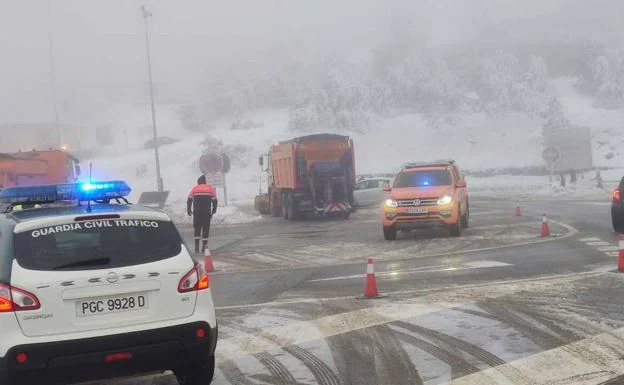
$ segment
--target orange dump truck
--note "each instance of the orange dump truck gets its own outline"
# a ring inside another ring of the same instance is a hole
[[[67,152],[62,150],[54,150],[36,151],[34,150],[29,152],[8,153],[0,154],[0,188],[12,186],[63,183],[67,183],[76,181],[80,175],[80,168],[78,159]]]
[[[267,159],[265,170],[268,174],[268,192],[256,197],[256,209],[263,214],[285,217],[285,219],[296,220],[306,213],[347,218],[354,209],[353,191],[356,179],[355,174],[354,151],[353,141],[347,136],[328,134],[317,134],[297,138],[273,145],[268,154],[260,157],[259,162],[261,167],[265,167],[265,159]]]

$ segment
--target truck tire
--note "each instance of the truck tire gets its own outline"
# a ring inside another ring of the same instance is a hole
[[[383,229],[384,239],[388,241],[393,241],[397,239],[397,230],[393,227],[388,227],[384,226]]]
[[[273,197],[273,193],[270,197],[269,206],[270,215],[273,217],[278,217],[281,215],[280,208],[277,203],[275,199]]]
[[[451,225],[449,230],[450,234],[450,236],[454,237],[458,237],[461,236],[462,232],[462,222],[461,211],[458,207],[458,218],[456,223]]]
[[[295,221],[299,219],[299,215],[298,206],[295,197],[292,195],[288,195],[287,202],[288,219],[292,221]]]
[[[285,219],[289,219],[288,214],[288,204],[289,194],[283,193],[281,196],[280,202],[281,204],[281,216]]]
[[[464,215],[463,215],[461,220],[462,222],[461,224],[464,229],[469,228],[470,210],[469,204],[467,201],[466,209]]]

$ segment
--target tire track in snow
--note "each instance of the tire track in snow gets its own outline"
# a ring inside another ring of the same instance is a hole
[[[287,368],[278,360],[270,354],[266,352],[262,352],[254,354],[254,357],[259,360],[260,363],[268,369],[272,376],[275,381],[274,384],[277,385],[297,385],[298,383]]]
[[[415,333],[423,335],[429,338],[463,351],[480,360],[491,367],[495,367],[506,364],[506,361],[478,346],[452,336],[430,329],[403,321],[396,321],[391,325],[395,325]],[[516,384],[531,384],[531,381],[518,371],[511,368],[505,368],[502,373]]]
[[[567,341],[552,333],[540,329],[523,318],[505,309],[502,309],[499,304],[490,304],[480,303],[476,305],[484,311],[477,311],[460,308],[456,309],[465,313],[491,319],[502,323],[511,327],[521,333],[538,346],[546,350],[559,347],[568,343]]]
[[[319,385],[341,385],[342,383],[340,379],[326,363],[313,354],[297,345],[293,345],[282,348],[282,349],[300,361],[311,371]]]
[[[450,366],[451,370],[451,378],[453,379],[458,378],[479,372],[482,371],[481,370],[469,362],[455,354],[447,351],[438,346],[427,341],[397,330],[395,330],[397,337],[438,359]]]
[[[392,329],[385,325],[369,328],[369,332],[374,335],[375,344],[378,350],[375,357],[380,357],[382,362],[378,363],[385,368],[384,378],[394,385],[422,385],[423,381],[419,373],[406,350]]]
[[[232,385],[254,385],[256,384],[247,378],[233,361],[228,360],[219,364],[218,366],[221,371],[228,382]]]

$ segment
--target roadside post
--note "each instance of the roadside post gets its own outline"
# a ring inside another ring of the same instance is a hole
[[[230,162],[228,154],[206,153],[200,157],[199,162],[200,170],[206,177],[207,183],[217,188],[223,189],[224,206],[228,206],[228,201],[226,177],[227,172],[230,170]]]
[[[555,164],[559,161],[560,157],[560,153],[559,149],[554,146],[549,146],[545,148],[542,154],[543,159],[546,163],[550,172],[549,181],[552,185],[554,176],[554,168]]]

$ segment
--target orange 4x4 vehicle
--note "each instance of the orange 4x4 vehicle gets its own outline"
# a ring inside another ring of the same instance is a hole
[[[382,204],[381,210],[383,225],[383,232],[386,240],[395,240],[398,231],[427,227],[444,227],[448,228],[452,236],[460,236],[463,228],[467,228],[469,224],[469,207],[468,194],[465,180],[455,162],[450,160],[425,163],[409,163],[405,165],[395,178],[392,185],[386,185],[383,189],[389,193]]]

